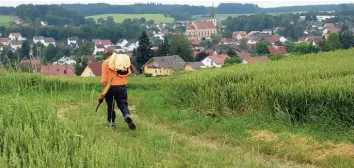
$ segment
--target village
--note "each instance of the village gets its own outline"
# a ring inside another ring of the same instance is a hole
[[[149,33],[150,39],[163,41],[166,36],[172,36],[176,34],[181,34],[188,38],[194,60],[201,55],[206,55],[198,61],[190,62],[183,60],[183,55],[176,55],[156,56],[151,58],[139,67],[134,67],[134,74],[148,74],[152,76],[161,76],[172,75],[177,72],[194,71],[209,68],[220,68],[225,66],[225,61],[233,56],[237,56],[242,64],[267,62],[271,61],[270,56],[284,56],[291,55],[285,44],[291,43],[296,46],[302,43],[306,43],[310,45],[320,47],[321,43],[328,38],[330,33],[339,33],[341,29],[337,27],[334,23],[329,23],[323,22],[327,19],[331,19],[335,16],[316,16],[317,21],[314,21],[312,25],[303,32],[303,36],[296,41],[290,42],[286,37],[279,35],[279,32],[285,29],[284,27],[274,27],[273,29],[255,30],[249,32],[243,31],[234,31],[231,38],[221,37],[224,27],[221,22],[216,16],[213,8],[209,19],[194,21],[177,21],[171,24],[156,24],[156,27],[146,25],[146,28],[154,28]],[[94,39],[90,41],[93,47],[93,51],[91,55],[86,56],[88,61],[86,66],[80,74],[75,73],[75,65],[78,58],[74,55],[64,55],[59,59],[48,64],[44,64],[43,60],[38,57],[38,51],[34,51],[33,43],[44,47],[53,46],[63,46],[72,49],[77,49],[88,40],[77,37],[70,37],[64,42],[58,42],[52,37],[34,36],[32,40],[24,37],[18,32],[13,32],[7,37],[0,37],[0,52],[6,48],[13,51],[20,49],[24,41],[30,41],[30,59],[19,60],[19,70],[26,73],[29,68],[32,73],[37,73],[48,76],[77,76],[86,77],[101,76],[101,64],[104,59],[102,55],[107,47],[113,47],[117,53],[124,53],[128,55],[133,59],[133,52],[139,48],[139,40],[122,38],[114,44],[108,39]],[[266,51],[262,54],[256,52],[258,43],[263,41],[267,42]],[[172,33],[167,30],[174,29],[178,27],[184,27],[186,31],[179,33]],[[159,46],[152,46],[150,51],[155,51],[159,50]],[[304,21],[306,16],[300,16],[298,21]],[[212,38],[219,37],[216,44]],[[204,43],[213,40],[213,43],[206,45]],[[42,22],[42,26],[48,26],[47,23]],[[228,54],[227,51],[231,51],[232,55]],[[353,33],[353,27],[349,28]],[[35,50],[41,50],[37,46]]]

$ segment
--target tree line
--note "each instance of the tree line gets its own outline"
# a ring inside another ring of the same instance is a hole
[[[129,5],[113,5],[102,3],[98,3],[96,4],[62,4],[61,6],[68,9],[78,12],[86,16],[90,16],[94,15],[111,13],[124,14],[164,14],[172,17],[178,20],[184,20],[191,19],[191,15],[208,15],[212,11],[211,7],[201,6],[179,5],[169,5],[157,3],[141,3]],[[288,12],[311,11],[334,11],[339,10],[345,7],[349,8],[354,5],[349,4],[331,5],[316,5],[294,6],[286,7],[266,8],[262,8],[257,5],[253,4],[231,3],[220,3],[216,8],[216,13],[223,14],[235,14],[258,13],[273,13]]]

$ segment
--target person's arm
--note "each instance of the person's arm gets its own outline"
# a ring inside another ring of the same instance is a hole
[[[102,66],[102,74],[101,79],[102,85],[102,89],[104,89],[107,84],[108,80],[107,69],[106,65],[103,61]]]

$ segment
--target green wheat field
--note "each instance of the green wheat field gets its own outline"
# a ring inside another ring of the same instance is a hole
[[[164,77],[153,78],[145,77],[131,77],[128,86],[130,110],[137,125],[137,131],[130,131],[120,115],[118,126],[115,130],[106,128],[106,108],[104,103],[96,114],[95,109],[101,87],[98,78],[67,78],[45,77],[39,75],[9,72],[0,74],[0,167],[164,167],[168,168],[201,167],[245,167],[256,168],[293,167],[299,168],[332,167],[346,168],[354,167],[354,100],[354,50],[332,52],[300,56],[291,56],[274,62],[254,64],[241,64],[219,69],[210,69]]]

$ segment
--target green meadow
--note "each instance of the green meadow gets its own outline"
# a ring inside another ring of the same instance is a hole
[[[166,17],[162,14],[105,14],[101,15],[98,15],[85,17],[88,18],[93,18],[96,20],[100,18],[104,18],[105,19],[110,16],[111,16],[114,18],[115,22],[120,23],[124,21],[126,19],[137,19],[144,18],[147,20],[145,21],[154,20],[156,24],[157,23],[170,23],[174,21],[174,18],[170,17]]]
[[[13,16],[5,15],[0,15],[0,26],[10,26],[10,25],[11,20],[12,22]]]
[[[95,111],[98,96],[101,90],[99,78],[86,78],[48,77],[32,74],[8,72],[0,72],[0,167],[164,167],[168,168],[193,167],[239,167],[262,168],[287,167],[302,168],[329,167],[347,168],[354,167],[354,131],[353,126],[354,122],[354,71],[353,67],[354,57],[354,50],[332,52],[299,56],[291,56],[274,62],[254,64],[241,64],[219,69],[208,69],[195,72],[182,73],[167,77],[131,77],[128,85],[129,107],[138,129],[131,132],[119,114],[118,126],[115,130],[106,128],[106,107],[104,103],[96,114]]]

